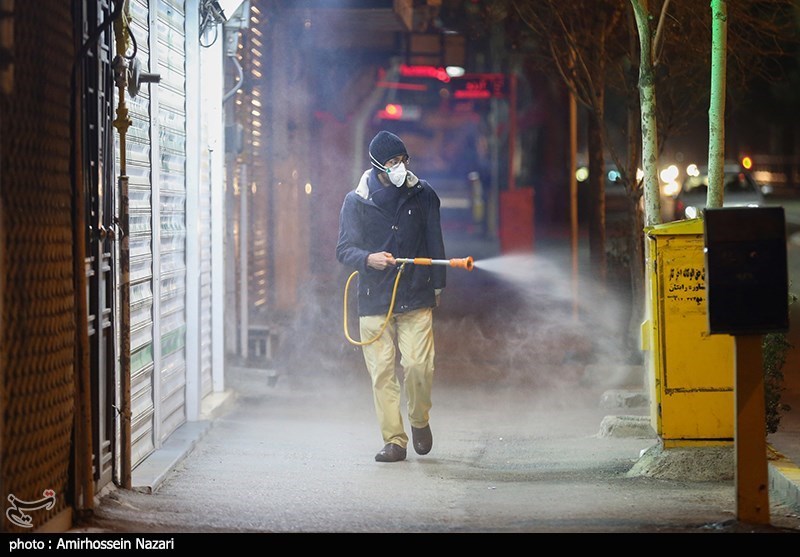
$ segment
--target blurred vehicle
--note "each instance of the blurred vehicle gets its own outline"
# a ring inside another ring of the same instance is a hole
[[[760,184],[755,181],[751,173],[737,163],[725,163],[724,168],[724,175],[723,206],[759,206],[764,204],[764,190]],[[674,199],[674,220],[698,218],[706,206],[708,189],[708,174],[707,167],[699,167],[688,173]]]

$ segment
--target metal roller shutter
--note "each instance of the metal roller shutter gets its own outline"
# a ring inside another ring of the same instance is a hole
[[[132,124],[127,137],[127,165],[129,180],[130,243],[131,433],[132,468],[136,467],[182,424],[186,421],[186,353],[186,191],[185,168],[186,153],[185,90],[185,47],[183,2],[166,0],[148,3],[144,0],[132,0],[131,5],[131,28],[136,38],[137,57],[143,68],[161,76],[158,86],[141,88],[137,96],[130,99],[129,105]]]

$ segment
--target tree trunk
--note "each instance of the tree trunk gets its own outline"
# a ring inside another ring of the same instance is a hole
[[[607,271],[606,228],[606,198],[605,185],[606,181],[604,133],[605,117],[606,27],[607,23],[603,15],[598,26],[598,32],[595,37],[597,48],[588,55],[594,72],[593,79],[590,116],[587,125],[587,143],[589,170],[590,202],[589,228],[590,266],[603,289],[607,286],[608,275]]]
[[[602,285],[605,286],[607,277],[606,236],[605,172],[604,155],[604,144],[601,131],[601,125],[598,120],[602,121],[603,115],[596,112],[588,118],[587,141],[588,151],[590,198],[589,233],[589,242],[591,269]]]
[[[643,214],[640,203],[642,192],[637,176],[639,158],[641,133],[640,103],[638,95],[633,94],[627,107],[627,155],[625,168],[627,180],[631,229],[628,249],[631,292],[631,311],[629,317],[628,336],[631,352],[641,355],[641,348],[638,342],[641,334],[641,324],[645,317],[645,287]],[[638,75],[638,66],[636,54],[637,46],[633,27],[631,30],[629,48],[632,65],[631,76]],[[635,25],[634,20],[629,20],[629,25]]]
[[[638,85],[640,100],[640,120],[642,143],[642,163],[644,174],[642,192],[644,199],[643,215],[639,208],[639,196],[631,196],[637,205],[634,209],[634,236],[636,240],[632,242],[632,257],[631,262],[633,307],[630,324],[632,338],[638,338],[640,332],[634,329],[644,319],[648,317],[649,308],[647,271],[644,266],[646,240],[643,234],[646,228],[661,223],[660,196],[657,172],[658,150],[655,79],[652,60],[652,39],[647,6],[647,0],[631,0],[639,38],[639,76]]]
[[[727,0],[711,0],[712,16],[711,88],[709,114],[709,146],[707,208],[721,208],[723,204],[724,159],[725,155],[725,126],[724,121],[726,86],[727,11]]]
[[[660,196],[657,171],[658,153],[658,132],[657,127],[655,78],[652,60],[652,40],[649,19],[649,13],[646,7],[646,0],[631,0],[637,25],[640,45],[639,87],[641,110],[642,154],[642,162],[644,174],[644,206],[645,214],[644,225],[647,227],[661,223],[660,210]]]

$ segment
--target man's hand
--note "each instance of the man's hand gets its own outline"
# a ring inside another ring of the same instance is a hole
[[[388,267],[396,265],[396,261],[392,254],[388,252],[377,252],[368,255],[367,262],[368,267],[378,270],[383,270]]]

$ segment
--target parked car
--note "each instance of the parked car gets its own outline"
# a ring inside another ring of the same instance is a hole
[[[764,192],[761,185],[756,182],[750,173],[736,163],[725,163],[724,171],[723,206],[759,206],[764,204]],[[707,168],[698,168],[696,173],[689,174],[684,180],[680,190],[675,197],[674,208],[674,220],[697,218],[702,215],[702,210],[706,207],[708,187],[708,173]]]

